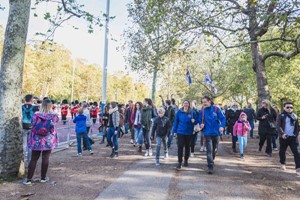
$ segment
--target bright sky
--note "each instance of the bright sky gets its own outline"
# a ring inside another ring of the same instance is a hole
[[[57,29],[54,40],[58,43],[63,45],[71,51],[73,58],[82,58],[86,60],[90,63],[95,63],[103,66],[104,36],[104,27],[96,29],[93,34],[88,34],[85,22],[83,20],[75,18],[64,24],[62,28]],[[125,61],[123,57],[123,53],[116,50],[116,48],[122,44],[121,35],[126,27],[127,21],[127,10],[126,5],[132,0],[110,0],[110,15],[117,17],[110,22],[110,33],[112,38],[118,41],[109,40],[108,72],[123,70],[125,70]],[[56,4],[50,3],[45,3],[38,6],[37,12],[40,17],[33,17],[33,12],[31,12],[28,35],[27,40],[31,40],[34,39],[34,34],[38,32],[46,32],[49,25],[43,18],[43,13],[48,11],[54,13],[55,13]],[[95,14],[99,13],[99,15],[106,12],[106,0],[79,0],[79,2],[84,2],[88,11]],[[5,1],[0,4],[6,8],[4,11],[0,11],[0,25],[5,26],[7,22],[9,7],[8,1]],[[75,30],[71,27],[75,24],[80,30]],[[34,1],[32,1],[32,5],[34,5]]]

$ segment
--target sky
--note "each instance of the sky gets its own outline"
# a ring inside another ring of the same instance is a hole
[[[103,66],[104,48],[104,27],[95,29],[93,34],[89,34],[87,31],[87,24],[81,19],[75,19],[75,18],[65,23],[65,24],[55,32],[54,41],[65,46],[72,53],[72,57],[84,59],[89,63]],[[110,34],[114,40],[109,40],[108,67],[108,72],[124,71],[126,63],[123,56],[125,54],[116,50],[118,46],[122,45],[123,41],[121,35],[128,24],[127,15],[128,15],[126,5],[132,0],[110,0],[110,16],[116,16],[109,24]],[[38,17],[34,17],[32,12],[31,12],[28,32],[27,41],[35,39],[35,33],[40,32],[46,32],[49,26],[48,22],[42,18],[45,12],[55,13],[56,7],[55,3],[44,3],[37,6],[37,11]],[[96,14],[102,15],[106,10],[106,0],[77,0],[84,3],[87,11]],[[9,9],[8,0],[0,4],[6,8],[4,11],[0,11],[0,24],[5,28],[7,21],[8,13]],[[79,30],[74,30],[73,25],[79,26]],[[34,1],[32,1],[32,6],[34,5]]]

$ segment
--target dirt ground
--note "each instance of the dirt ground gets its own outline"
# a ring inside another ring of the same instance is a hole
[[[82,157],[76,157],[76,145],[72,146],[68,149],[51,154],[50,163],[47,176],[51,177],[49,183],[39,183],[40,173],[40,163],[37,167],[34,177],[35,181],[32,186],[28,186],[22,185],[22,180],[18,180],[11,182],[5,182],[0,185],[0,199],[11,200],[27,199],[34,200],[64,200],[68,199],[77,200],[90,200],[94,199],[113,182],[136,162],[143,158],[129,142],[129,134],[119,140],[120,150],[118,159],[108,159],[111,149],[102,144],[100,145],[98,141],[92,146],[95,154],[91,156],[84,152]],[[242,162],[238,155],[231,152],[231,138],[224,137],[224,141],[221,142],[222,150],[222,155],[229,159],[231,163],[237,169],[252,172],[243,174],[242,177],[233,177],[239,179],[243,179],[245,184],[251,185],[261,192],[263,192],[263,199],[273,200],[282,199],[292,200],[300,198],[300,177],[296,177],[294,167],[294,163],[292,155],[289,151],[287,157],[288,164],[285,172],[280,171],[278,151],[274,152],[273,157],[268,159],[263,152],[264,148],[261,153],[257,152],[258,139],[248,139],[248,146],[245,154],[246,160]],[[180,194],[181,191],[177,189],[177,179],[180,174],[175,173],[169,188],[169,199],[184,199]],[[205,168],[206,162],[204,153],[199,153],[199,141],[196,150],[196,157],[203,157],[203,162],[195,167]],[[170,154],[171,157],[176,157],[176,149],[175,144]],[[231,176],[233,172],[228,171],[228,174],[222,174],[222,176]],[[221,185],[215,187],[223,187]]]

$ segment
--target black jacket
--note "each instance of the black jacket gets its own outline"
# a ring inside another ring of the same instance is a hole
[[[165,116],[170,120],[171,126],[173,124],[175,117],[175,110],[172,106],[168,106],[170,107],[166,108]]]
[[[279,138],[280,136],[281,138],[284,133],[286,121],[287,113],[283,112],[277,117],[277,130],[279,134]],[[294,134],[297,138],[298,137],[300,129],[299,128],[299,123],[298,118],[296,114],[292,113],[292,117],[295,119],[295,123]]]
[[[226,122],[228,129],[229,132],[232,133],[233,133],[233,127],[235,123],[239,118],[242,111],[243,110],[237,110],[235,111],[231,109],[228,109],[225,114],[226,118]]]
[[[276,123],[277,114],[275,110],[272,107],[271,109],[271,113],[265,108],[260,108],[257,113],[257,120],[259,120],[258,132],[260,136],[262,134],[268,135],[271,134],[271,135],[275,135],[276,133],[276,129],[270,127],[270,122],[275,123]],[[262,119],[262,115],[263,116],[267,114],[268,115],[266,119]]]
[[[171,125],[170,121],[167,117],[163,116],[162,118],[158,117],[155,118],[153,124],[153,126],[151,134],[152,138],[154,138],[154,134],[156,131],[156,135],[160,137],[163,137],[168,136],[171,130]]]
[[[256,120],[256,114],[253,108],[245,108],[244,110],[244,114],[245,112],[247,116],[247,120],[250,121]]]

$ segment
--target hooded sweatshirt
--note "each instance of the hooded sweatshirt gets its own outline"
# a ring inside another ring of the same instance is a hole
[[[31,131],[30,134],[28,142],[28,147],[32,150],[40,151],[47,150],[52,150],[56,147],[58,146],[58,138],[57,133],[55,128],[56,124],[59,120],[58,115],[56,114],[36,113],[35,113],[32,118],[32,122],[33,126]],[[51,121],[52,126],[50,130],[50,134],[45,135],[47,136],[38,135],[37,132],[37,127],[36,125],[42,122],[46,125],[47,121]]]
[[[246,113],[242,112],[239,117],[239,120],[236,121],[233,128],[233,135],[236,136],[247,136],[247,134],[251,129],[250,123],[247,121],[247,117]],[[242,121],[242,116],[246,116],[246,121]]]

